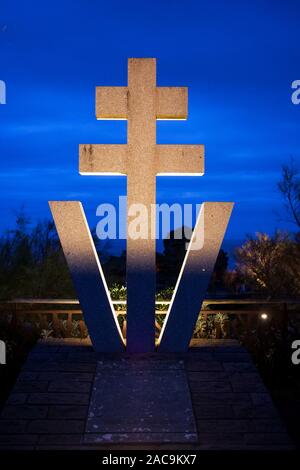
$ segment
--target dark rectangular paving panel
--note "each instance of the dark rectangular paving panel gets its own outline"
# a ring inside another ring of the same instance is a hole
[[[137,360],[128,358],[123,360],[111,360],[99,361],[93,386],[84,440],[86,444],[117,442],[147,442],[151,443],[176,442],[181,443],[197,442],[197,434],[190,393],[183,361],[177,360],[167,360],[157,361],[149,359],[145,360]]]

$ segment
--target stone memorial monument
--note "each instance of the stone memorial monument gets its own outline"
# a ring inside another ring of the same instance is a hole
[[[127,175],[127,220],[129,224],[136,204],[142,204],[153,217],[152,207],[156,201],[156,175],[175,176],[202,176],[204,172],[204,145],[156,145],[156,119],[187,119],[187,87],[156,87],[156,60],[132,58],[128,62],[128,86],[96,87],[96,119],[128,119],[127,145],[105,145],[91,144],[79,145],[79,170],[82,175]],[[155,239],[151,231],[151,224],[145,220],[146,236],[134,238],[127,232],[127,280],[127,337],[123,338],[110,297],[100,262],[98,258],[81,203],[74,201],[51,201],[50,205],[62,246],[78,296],[93,345],[97,352],[120,352],[126,347],[127,351],[133,353],[150,352],[155,350]],[[157,346],[158,352],[183,352],[187,350],[215,262],[229,219],[233,203],[203,203],[190,242]],[[203,236],[202,249],[192,249],[194,239]]]
[[[147,219],[156,215],[152,208],[156,201],[156,175],[202,176],[204,172],[204,149],[202,145],[156,145],[156,119],[187,119],[187,88],[156,87],[156,59],[128,59],[128,87],[96,87],[96,118],[101,119],[128,119],[127,145],[81,144],[79,166],[81,175],[127,174],[127,336],[123,337],[81,203],[76,201],[49,202],[91,340],[50,338],[39,342],[29,354],[0,418],[0,448],[25,449],[113,449],[113,444],[147,446],[184,443],[186,449],[286,449],[291,447],[289,438],[279,419],[270,397],[249,355],[236,340],[199,340],[188,348],[232,209],[233,203],[218,202],[202,204],[174,291],[160,336],[155,342],[155,238]],[[130,228],[137,204],[145,208],[143,237],[132,236]],[[5,360],[3,346],[1,362]]]

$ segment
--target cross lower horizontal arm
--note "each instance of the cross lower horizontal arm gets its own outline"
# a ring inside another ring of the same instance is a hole
[[[156,145],[156,152],[155,174],[164,176],[181,175],[195,175],[200,176],[204,174],[204,145]],[[127,175],[127,145],[113,144],[115,145],[96,144],[86,145],[82,144],[79,150],[79,170],[82,175],[100,175],[102,174]]]

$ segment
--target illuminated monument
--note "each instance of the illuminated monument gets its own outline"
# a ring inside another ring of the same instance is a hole
[[[156,201],[156,175],[173,176],[202,176],[204,172],[204,145],[156,145],[156,119],[187,119],[187,87],[156,87],[156,59],[128,59],[128,87],[96,87],[96,119],[128,119],[127,145],[102,145],[92,144],[80,145],[79,167],[81,175],[127,175],[127,227],[133,215],[135,204],[143,204],[152,216],[151,207]],[[49,203],[94,348],[100,352],[116,352],[124,350],[125,346],[129,352],[149,352],[155,350],[155,240],[151,233],[151,225],[145,221],[146,236],[142,238],[131,237],[127,231],[127,339],[123,339],[102,270],[86,220],[81,203],[74,201],[57,201]],[[233,204],[215,202],[202,205],[169,308],[157,347],[159,352],[181,352],[187,350],[215,262],[230,216]],[[204,226],[203,247],[197,250],[191,248],[194,239],[200,236]]]

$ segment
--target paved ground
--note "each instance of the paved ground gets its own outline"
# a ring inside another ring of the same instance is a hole
[[[286,449],[291,447],[289,437],[280,421],[271,399],[260,378],[247,352],[234,341],[226,340],[198,340],[193,342],[188,353],[176,356],[141,355],[137,357],[123,356],[126,361],[140,361],[141,366],[150,360],[159,363],[172,360],[182,361],[189,385],[193,408],[198,434],[198,442],[193,444],[113,444],[109,443],[109,448],[151,448],[210,449]],[[96,355],[87,341],[71,340],[49,340],[37,345],[29,355],[12,393],[1,415],[0,424],[0,449],[84,449],[105,448],[105,444],[87,443],[86,435],[88,410],[98,361],[115,361],[115,356],[103,358]],[[116,415],[122,414],[123,404],[120,394],[115,402]]]
[[[136,359],[130,357],[126,359],[107,360],[98,361],[96,375],[93,386],[89,409],[84,443],[90,444],[101,443],[135,443],[140,442],[147,443],[179,442],[183,443],[198,442],[198,437],[189,387],[183,361],[166,359],[159,360],[147,359]],[[119,402],[121,406],[115,406]]]

